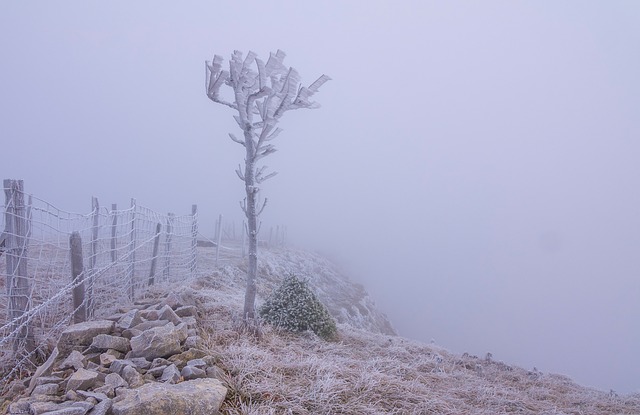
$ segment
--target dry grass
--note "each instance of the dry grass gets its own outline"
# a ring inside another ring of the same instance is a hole
[[[547,414],[601,415],[606,414],[640,414],[640,395],[612,396],[604,392],[579,386],[564,376],[534,372],[483,358],[456,355],[436,346],[423,344],[395,336],[376,334],[345,324],[339,324],[339,340],[327,343],[312,334],[296,335],[277,331],[264,325],[260,339],[240,331],[238,317],[243,294],[242,270],[230,265],[208,276],[198,278],[187,290],[191,292],[200,308],[203,336],[208,349],[219,359],[229,391],[222,409],[225,414],[261,415],[266,414]]]

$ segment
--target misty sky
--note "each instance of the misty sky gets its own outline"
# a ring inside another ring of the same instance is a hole
[[[640,391],[640,58],[640,1],[461,1],[235,2],[129,2],[0,2],[0,178],[24,178],[27,191],[65,210],[88,212],[93,194],[105,205],[127,206],[131,197],[158,211],[189,213],[192,203],[199,204],[203,233],[212,235],[216,216],[240,222],[243,187],[234,172],[245,150],[226,136],[238,131],[230,109],[210,102],[204,93],[204,61],[219,53],[227,59],[234,50],[255,50],[263,59],[278,48],[288,53],[284,63],[298,69],[307,85],[324,72],[333,78],[315,97],[323,106],[320,110],[287,112],[280,125],[285,130],[274,142],[280,151],[263,161],[281,173],[262,187],[270,202],[263,216],[264,224],[287,224],[291,242],[330,254],[345,266],[352,278],[364,283],[402,335],[439,344],[457,353],[467,352],[549,372],[564,373],[583,384],[627,393]]]

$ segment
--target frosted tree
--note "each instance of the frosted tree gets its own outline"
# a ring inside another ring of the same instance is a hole
[[[227,106],[236,112],[234,117],[243,134],[241,139],[229,133],[231,139],[245,148],[244,170],[241,164],[235,172],[245,185],[246,197],[240,204],[247,219],[249,244],[247,282],[244,307],[244,322],[255,319],[255,298],[256,294],[258,217],[265,207],[267,199],[258,207],[258,195],[261,183],[277,174],[277,172],[267,172],[267,165],[257,166],[260,160],[277,150],[271,142],[282,132],[277,126],[282,116],[288,111],[303,108],[315,109],[320,105],[309,100],[330,77],[322,75],[308,87],[301,86],[301,78],[296,70],[283,64],[285,53],[279,50],[271,55],[265,64],[255,53],[250,51],[244,59],[241,51],[234,51],[229,62],[229,70],[223,69],[223,58],[216,54],[212,61],[206,61],[206,94],[214,102]],[[232,98],[226,98],[220,93],[223,86],[229,87]]]

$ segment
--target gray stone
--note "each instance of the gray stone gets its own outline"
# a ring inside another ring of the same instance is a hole
[[[71,368],[77,370],[85,367],[84,359],[85,359],[84,355],[78,351],[72,350],[66,359],[59,365],[58,369],[65,370]]]
[[[93,403],[86,401],[77,401],[79,402],[74,402],[71,406],[71,408],[83,408],[85,411],[85,413],[89,412],[95,406]]]
[[[155,309],[148,309],[146,310],[142,310],[141,309],[140,314],[142,318],[149,321],[158,320],[159,316],[159,311]]]
[[[116,359],[118,360],[114,360],[110,365],[109,368],[112,372],[116,374],[121,375],[123,370],[126,366],[132,366],[133,364],[130,360],[124,359]]]
[[[131,328],[132,329],[127,329],[122,332],[122,337],[129,339],[142,333],[142,330]]]
[[[184,341],[184,347],[188,349],[191,349],[196,348],[201,345],[201,340],[200,336],[189,336],[191,337],[187,337]]]
[[[48,402],[39,401],[37,402],[31,402],[28,409],[27,413],[34,415],[38,415],[49,412],[57,410],[63,408],[58,403]]]
[[[194,317],[197,315],[197,308],[194,306],[190,305],[188,306],[183,306],[176,309],[175,312],[176,315],[182,318],[189,316]]]
[[[59,385],[55,383],[49,383],[45,384],[42,384],[35,387],[32,392],[31,395],[55,395],[58,393],[59,389]]]
[[[176,326],[183,322],[182,321],[181,318],[177,315],[169,305],[164,305],[159,311],[159,319],[162,320],[167,320],[171,322]]]
[[[115,396],[115,389],[113,386],[105,384],[105,385],[101,386],[97,388],[94,388],[94,392],[100,393],[105,395],[112,400]],[[123,389],[125,388],[120,388]]]
[[[101,401],[96,405],[94,407],[90,414],[91,415],[107,415],[112,406],[113,402],[111,399],[106,399]]]
[[[115,326],[121,330],[125,330],[135,326],[142,323],[142,318],[140,312],[136,309],[132,309],[120,317]]]
[[[180,298],[176,294],[172,292],[165,299],[162,303],[163,305],[167,305],[173,309],[174,310],[182,306],[184,306],[183,305]]]
[[[9,405],[8,412],[8,414],[12,415],[15,414],[29,414],[30,408],[30,402],[27,398],[23,398]]]
[[[135,388],[144,384],[144,380],[141,374],[132,366],[126,366],[123,370],[122,374],[122,378],[126,381],[131,388]]]
[[[179,340],[181,343],[185,341],[187,339],[188,335],[188,328],[187,324],[183,323],[181,323],[176,326],[176,332],[177,330],[179,336]]]
[[[53,411],[47,412],[46,411],[46,415],[85,415],[87,412],[84,408],[71,406],[72,407],[69,407]]]
[[[173,385],[162,383],[148,383],[139,388],[123,391],[122,398],[113,404],[112,409],[113,415],[156,415],[175,414],[208,415],[219,414],[220,407],[228,391],[217,379],[197,379]]]
[[[122,387],[129,387],[129,385],[120,375],[115,373],[111,373],[106,376],[105,381],[105,385],[109,386],[115,389]],[[132,366],[128,366],[126,367],[130,367]]]
[[[96,350],[105,350],[112,349],[121,352],[125,353],[129,351],[130,347],[129,340],[125,338],[121,337],[104,334],[100,334],[94,337],[90,347]]]
[[[190,380],[199,378],[203,378],[207,377],[205,370],[202,369],[194,366],[186,366],[181,370],[181,375],[184,380]]]
[[[132,357],[143,357],[149,360],[159,357],[165,357],[180,353],[181,347],[179,339],[180,335],[171,322],[166,325],[149,329],[136,336],[131,339]]]
[[[182,320],[185,323],[190,327],[188,328],[194,328],[197,326],[197,322],[196,318],[191,316],[186,316],[188,317],[183,317]]]
[[[208,365],[207,364],[204,359],[200,358],[196,359],[189,360],[187,363],[187,366],[193,366],[201,368],[202,368]]]
[[[81,351],[91,344],[93,338],[99,334],[108,334],[112,333],[115,325],[114,321],[104,320],[96,320],[94,321],[89,321],[72,325],[66,328],[62,333],[57,345],[61,357],[66,357],[71,350],[76,350]]]
[[[42,385],[52,383],[54,383],[58,385],[63,381],[63,378],[56,376],[46,376],[38,378],[35,382],[35,386]]]
[[[181,376],[180,372],[176,366],[172,364],[172,365],[168,366],[164,369],[160,379],[161,382],[171,383],[172,384],[176,383],[180,381]]]
[[[155,377],[157,377],[161,376],[164,370],[168,365],[162,365],[147,370],[146,374],[149,374]]]
[[[153,368],[155,367],[162,366],[166,366],[172,363],[168,360],[163,358],[156,358],[154,359],[153,359],[151,367]]]
[[[147,330],[152,328],[159,327],[167,325],[171,321],[167,320],[149,320],[151,321],[146,321],[135,326],[130,329],[133,330],[139,330],[143,332]]]
[[[67,381],[66,391],[86,390],[91,387],[93,387],[98,379],[98,373],[81,368],[76,371]]]
[[[81,390],[77,392],[79,396],[80,396],[86,399],[88,398],[92,398],[96,399],[96,401],[100,402],[104,400],[109,399],[107,395],[106,394],[93,391],[94,392],[88,391],[83,391]]]
[[[114,361],[118,360],[118,358],[112,354],[108,353],[102,353],[100,356],[100,364],[105,367],[109,367]]]
[[[225,373],[222,369],[217,366],[213,365],[215,366],[210,366],[206,368],[206,374],[208,378],[211,378],[221,380],[221,381],[225,379]]]
[[[140,369],[147,369],[151,367],[151,362],[144,358],[140,357],[136,358],[131,358],[130,360],[133,364],[136,367]]]

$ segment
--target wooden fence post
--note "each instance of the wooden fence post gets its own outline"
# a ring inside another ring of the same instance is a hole
[[[128,283],[128,288],[130,300],[134,302],[135,296],[135,283],[134,279],[135,267],[135,260],[136,238],[136,228],[135,224],[136,216],[136,201],[133,197],[131,200],[131,226],[129,258],[130,259],[127,279]]]
[[[192,208],[192,254],[190,264],[190,269],[192,276],[196,270],[197,266],[197,236],[198,232],[197,219],[197,205],[193,203]]]
[[[14,335],[13,347],[14,352],[23,351],[28,354],[35,350],[35,343],[29,319],[25,317],[29,310],[30,298],[30,285],[27,274],[27,249],[30,224],[28,222],[25,210],[23,180],[17,180],[5,179],[3,183],[5,194],[5,242],[7,278],[5,282],[8,296],[8,319],[12,321],[12,331]]]
[[[99,214],[99,210],[100,208],[98,199],[96,197],[92,197],[92,224],[91,245],[90,266],[88,278],[86,279],[87,283],[87,301],[86,312],[88,317],[92,317],[94,314],[95,305],[93,302],[94,298],[93,293],[95,280],[98,249]]]
[[[167,227],[165,243],[165,264],[163,272],[163,277],[165,281],[169,279],[170,272],[171,258],[171,246],[173,230],[173,224],[175,216],[173,213],[168,213],[167,220]]]
[[[113,216],[112,220],[111,229],[111,240],[110,244],[111,250],[111,258],[112,262],[117,262],[117,250],[116,252],[117,244],[117,240],[116,236],[117,232],[117,204],[112,204],[111,211],[112,216]]]
[[[160,233],[161,231],[161,225],[159,222],[156,227],[156,234],[154,240],[153,250],[148,285],[152,285],[154,284],[156,265],[158,253]]]
[[[217,229],[218,231],[216,241],[216,255],[215,264],[216,268],[218,266],[219,256],[220,247],[221,243],[222,229],[222,219],[223,217],[221,213],[219,216]]]
[[[74,324],[86,321],[87,313],[85,299],[85,288],[83,270],[83,263],[82,242],[80,234],[78,231],[74,231],[70,237],[70,246],[71,262],[73,289],[73,320]]]

